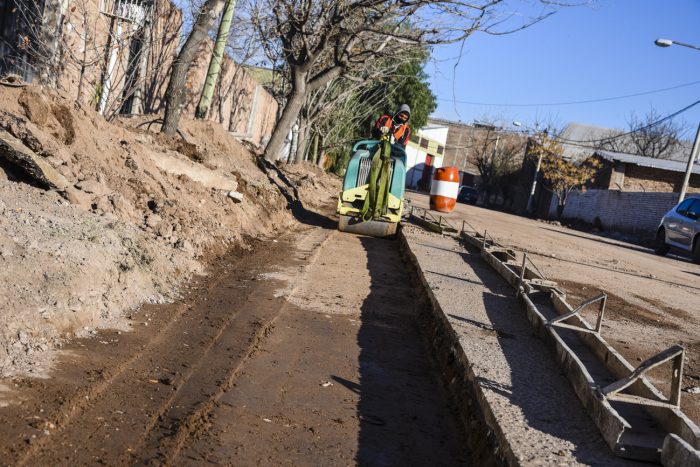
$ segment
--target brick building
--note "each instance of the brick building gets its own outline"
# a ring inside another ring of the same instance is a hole
[[[487,144],[495,147],[496,141],[500,144],[515,144],[524,146],[526,137],[521,134],[510,131],[506,131],[494,125],[475,122],[470,124],[435,118],[429,118],[429,124],[446,126],[448,130],[443,162],[444,167],[453,166],[459,168],[461,185],[478,186],[480,175],[476,162],[476,155],[484,146],[484,142],[488,140]]]
[[[662,216],[677,203],[687,164],[679,161],[658,159],[634,155],[604,151],[596,151],[592,157],[599,159],[603,165],[595,180],[586,191],[575,191],[570,194],[562,215],[563,219],[574,219],[594,225],[606,230],[626,233],[641,237],[653,238],[655,231]],[[543,190],[539,205],[540,217],[556,218],[556,201],[549,191]],[[687,193],[700,193],[700,164],[696,162],[693,167]]]
[[[602,162],[602,169],[596,180],[595,188],[625,191],[654,192],[672,192],[679,193],[687,166],[687,162],[652,158],[620,153],[615,153],[607,151],[596,151],[593,156]],[[689,183],[688,192],[700,192],[700,164],[696,161],[693,167]]]
[[[164,110],[164,97],[173,63],[179,46],[183,19],[182,13],[171,0],[0,0],[0,76],[15,74],[30,82],[40,82],[59,89],[84,105],[93,107],[108,118],[121,114],[157,113]],[[276,120],[277,101],[245,70],[226,55],[209,118],[220,123],[235,135],[261,146],[268,139]],[[187,87],[189,94],[185,115],[192,117],[204,82],[213,41],[207,40],[189,73]]]

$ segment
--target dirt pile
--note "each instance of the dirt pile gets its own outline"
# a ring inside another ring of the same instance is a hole
[[[126,327],[128,311],[145,302],[162,302],[176,295],[179,281],[200,270],[209,257],[224,252],[233,245],[244,245],[246,237],[273,236],[294,222],[279,186],[292,186],[305,206],[314,207],[339,191],[339,180],[302,166],[294,168],[298,176],[284,177],[282,172],[259,170],[256,156],[215,123],[183,120],[181,137],[169,138],[156,133],[160,125],[145,117],[109,123],[89,108],[76,108],[64,98],[33,87],[19,89],[0,87],[0,127],[67,179],[68,185],[61,193],[39,187],[34,177],[0,158],[0,279],[5,285],[0,292],[0,377],[22,372],[39,373],[55,349],[73,335],[90,334],[98,326]]]

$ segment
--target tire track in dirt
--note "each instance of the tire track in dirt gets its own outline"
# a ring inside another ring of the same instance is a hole
[[[177,465],[461,465],[469,460],[464,433],[423,334],[420,315],[424,305],[419,301],[396,241],[342,234],[336,234],[322,247],[305,280],[286,296],[290,303],[276,319],[275,329],[245,365],[235,385],[223,395],[211,414],[208,429],[190,440],[170,463]]]
[[[137,351],[110,368],[108,364],[98,370],[99,381],[90,381],[91,376],[81,375],[85,380],[58,386],[54,391],[57,408],[44,401],[30,401],[11,411],[19,418],[26,418],[30,412],[41,413],[48,430],[38,437],[27,437],[18,444],[10,442],[2,450],[11,455],[4,460],[21,465],[39,465],[57,462],[75,465],[92,463],[125,464],[139,460],[168,458],[162,448],[176,450],[199,427],[218,397],[232,381],[236,373],[270,330],[274,320],[286,303],[282,300],[270,300],[271,290],[278,285],[273,282],[252,282],[251,276],[286,257],[289,251],[296,251],[288,240],[271,245],[260,245],[257,252],[245,255],[234,267],[223,265],[213,271],[214,279],[204,280],[205,286],[195,291],[182,304],[145,307],[136,315],[160,329],[156,335],[149,335]],[[316,229],[307,232],[313,251],[299,251],[300,257],[287,262],[287,266],[311,259],[328,236],[327,232]],[[175,427],[167,423],[169,414],[178,416]],[[219,366],[208,365],[214,359]],[[37,398],[45,394],[38,390]],[[165,444],[153,443],[154,439]],[[94,345],[94,339],[86,345]]]
[[[160,415],[161,423],[159,427],[149,431],[149,437],[144,440],[143,447],[136,456],[140,458],[139,463],[145,463],[170,464],[190,438],[204,431],[209,426],[208,418],[220,399],[232,386],[246,364],[257,352],[267,336],[273,331],[276,321],[289,305],[288,301],[284,300],[270,319],[261,323],[257,332],[250,337],[245,353],[237,364],[231,367],[225,381],[216,387],[216,391],[203,401],[197,402],[196,388],[187,388],[181,391],[180,398],[185,399],[190,399],[190,403],[197,408],[183,419],[180,415],[181,410],[174,407],[167,412]],[[331,231],[321,241],[309,257],[309,261],[302,267],[302,271],[291,286],[290,294],[294,294],[306,279],[306,272],[315,264],[323,247],[338,231]],[[216,340],[224,343],[235,342],[240,331],[235,323],[224,328]],[[162,419],[169,421],[171,425],[164,424]],[[205,362],[203,357],[199,363]],[[189,380],[196,381],[196,377]]]

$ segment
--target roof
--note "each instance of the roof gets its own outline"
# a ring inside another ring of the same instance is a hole
[[[562,142],[563,154],[564,158],[578,160],[584,159],[594,153],[595,149],[588,147],[592,145],[591,141],[598,141],[615,135],[619,135],[624,132],[619,130],[578,123],[568,123],[559,136],[562,140],[576,141],[580,144]],[[693,141],[680,140],[677,146],[663,156],[665,160],[678,161],[682,163],[685,171],[685,165],[692,147]],[[629,138],[623,136],[623,138],[629,140]]]
[[[563,157],[566,159],[580,160],[591,156],[596,150],[587,146],[585,142],[599,140],[608,137],[612,134],[619,133],[618,130],[591,125],[576,123],[568,123],[559,136],[562,140],[579,141],[583,143],[579,144],[574,144],[563,142],[560,144],[563,151]]]
[[[640,156],[632,154],[620,153],[598,150],[594,154],[609,161],[614,161],[646,167],[676,172],[685,172],[687,167],[687,162],[683,162],[672,160],[662,159]],[[700,165],[697,160],[692,169],[692,174],[700,174]]]

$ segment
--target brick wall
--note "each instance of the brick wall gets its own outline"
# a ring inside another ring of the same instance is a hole
[[[230,57],[225,56],[222,65],[219,83],[216,87],[208,115],[209,119],[219,122],[229,131],[239,137],[250,141],[259,146],[266,144],[270,136],[276,120],[278,104],[272,95],[265,90],[244,67],[235,64]],[[197,55],[188,73],[187,84],[188,94],[184,113],[190,117],[194,115],[205,80],[213,45],[212,39],[207,39]]]
[[[624,189],[630,191],[644,191],[661,192],[674,191],[679,192],[685,173],[638,166],[627,164],[624,177]],[[688,192],[700,192],[700,174],[692,174],[690,179]]]
[[[484,139],[488,137],[491,140],[495,140],[496,136],[499,132],[490,131],[481,127],[476,127],[472,125],[440,119],[430,119],[430,122],[447,126],[448,132],[443,161],[443,166],[456,166],[462,171],[468,172],[474,174],[480,174],[475,162],[475,153],[482,148]],[[499,145],[507,144],[514,145],[522,145],[524,151],[526,138],[520,135],[508,132],[500,132],[500,139]]]
[[[663,215],[677,203],[678,193],[666,192],[623,192],[616,190],[592,190],[584,192],[575,191],[570,194],[562,216],[565,219],[576,219],[592,224],[600,223],[605,230],[631,234],[641,237],[652,237]],[[554,196],[550,211],[556,214],[556,199]]]
[[[105,103],[105,116],[109,117],[121,111],[124,96],[131,96],[135,87],[142,89],[140,108],[131,107],[131,113],[158,113],[164,111],[164,96],[179,44],[182,25],[182,12],[169,0],[155,0],[146,34],[132,23],[116,20],[100,12],[100,0],[70,0],[64,12],[64,20],[62,56],[63,69],[59,81],[59,86],[86,105],[97,108],[104,90],[105,70],[109,68],[110,58],[114,55],[109,96]],[[276,120],[278,102],[242,67],[236,65],[230,57],[225,56],[219,82],[216,88],[208,118],[221,124],[229,131],[258,145],[266,145]],[[188,94],[185,115],[193,117],[205,79],[213,44],[208,38],[190,69],[187,82]],[[127,78],[127,70],[132,70],[134,38],[143,37],[147,48],[145,60],[138,69],[140,78],[135,86],[129,86]]]

